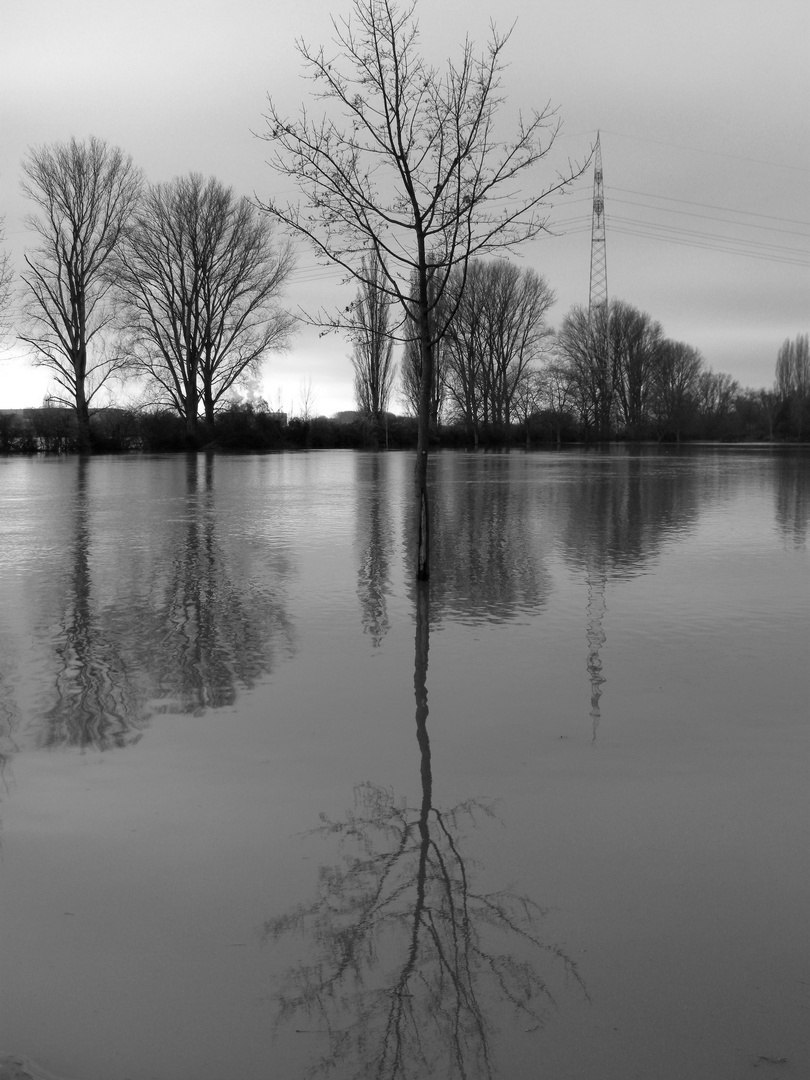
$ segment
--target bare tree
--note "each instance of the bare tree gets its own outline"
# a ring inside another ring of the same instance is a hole
[[[185,420],[189,443],[197,441],[200,405],[210,431],[219,404],[234,387],[257,376],[267,353],[287,347],[292,330],[293,318],[279,307],[279,298],[294,263],[289,242],[274,244],[270,222],[245,198],[240,198],[215,179],[193,174],[149,187],[131,221],[114,268],[122,322],[128,333],[134,358],[161,403],[176,409]]]
[[[777,355],[775,389],[789,417],[791,425],[800,440],[802,437],[805,415],[810,397],[810,335],[800,333],[793,342],[787,338],[780,347]]]
[[[553,430],[558,447],[562,441],[562,431],[565,424],[570,421],[570,412],[575,400],[575,389],[567,367],[553,351],[547,362],[543,364],[541,371],[541,403],[548,413],[548,419]]]
[[[700,372],[696,380],[694,394],[696,414],[700,424],[701,435],[705,438],[723,438],[729,436],[729,425],[734,409],[735,402],[740,393],[740,384],[729,375],[705,369]]]
[[[775,422],[778,415],[780,403],[778,394],[774,391],[770,391],[763,388],[758,391],[749,391],[745,392],[755,395],[754,399],[759,406],[760,411],[767,427],[768,439],[770,442],[774,442],[774,432]]]
[[[4,217],[0,216],[0,339],[1,341],[9,325],[8,311],[11,297],[13,274],[10,254],[3,249],[4,233]]]
[[[552,332],[545,317],[554,300],[554,294],[543,277],[530,269],[521,270],[513,264],[501,260],[471,264],[465,282],[459,270],[453,272],[449,287],[455,313],[447,332],[446,344],[449,392],[458,413],[473,432],[476,443],[481,426],[497,431],[508,428],[512,422],[518,387],[527,388],[526,377],[532,365],[539,361],[546,342]]]
[[[644,312],[620,300],[612,300],[609,309],[609,331],[610,353],[617,418],[619,424],[630,438],[639,439],[643,437],[649,420],[649,406],[658,351],[663,340],[663,332],[661,325]]]
[[[545,225],[538,212],[545,198],[571,178],[558,178],[549,188],[536,185],[530,198],[516,199],[513,181],[547,154],[558,128],[549,109],[519,122],[516,137],[507,143],[496,130],[503,52],[509,37],[493,30],[483,55],[477,58],[468,39],[456,64],[449,62],[442,73],[428,64],[420,54],[414,1],[401,8],[392,0],[353,0],[353,18],[333,19],[337,53],[296,43],[318,95],[338,111],[313,120],[304,109],[296,120],[285,117],[270,100],[265,137],[274,146],[269,165],[300,188],[304,205],[268,200],[264,209],[309,240],[317,252],[361,282],[369,279],[362,262],[371,248],[377,256],[386,293],[416,325],[421,356],[419,421],[415,485],[417,578],[429,578],[429,540],[426,483],[430,409],[433,386],[433,348],[446,329],[434,318],[451,270],[456,264],[464,268],[472,255],[505,248],[537,235]],[[323,316],[325,323],[346,326],[346,315]]]
[[[380,265],[376,255],[372,255],[365,260],[364,277],[359,287],[354,307],[355,328],[351,332],[353,347],[352,362],[355,374],[355,398],[359,411],[374,419],[375,424],[379,426],[382,414],[387,410],[396,372],[393,357],[394,340],[391,333],[390,320],[391,302],[383,290]]]
[[[545,372],[537,368],[532,367],[524,370],[517,381],[513,398],[513,410],[515,418],[524,426],[526,445],[529,449],[531,442],[531,426],[532,418],[538,414],[544,402],[546,381]]]
[[[461,420],[472,433],[475,444],[478,444],[480,424],[485,421],[486,412],[483,402],[487,395],[487,322],[484,310],[484,282],[480,265],[472,264],[466,277],[453,273],[448,297],[454,285],[458,295],[453,297],[455,313],[445,339],[443,349],[447,371],[446,379],[450,411],[454,418]]]
[[[299,386],[299,401],[301,412],[301,418],[305,423],[312,419],[317,399],[317,391],[312,379],[311,374],[304,380],[302,380]]]
[[[21,275],[30,293],[25,310],[25,328],[19,337],[34,349],[34,363],[51,369],[68,402],[76,410],[79,448],[86,451],[90,446],[89,403],[112,376],[122,371],[127,358],[111,350],[104,334],[113,319],[108,299],[111,281],[105,270],[120,241],[122,232],[138,200],[141,188],[141,173],[125,153],[95,137],[81,144],[74,138],[67,142],[31,149],[22,166],[26,178],[21,188],[41,211],[28,217],[27,226],[39,236],[39,245],[24,258],[28,270]]]
[[[614,373],[611,361],[607,329],[608,307],[600,304],[591,315],[583,306],[574,306],[565,317],[557,336],[557,346],[560,358],[568,372],[581,427],[587,439],[594,435],[601,439],[609,438],[614,414],[615,392]]]
[[[704,360],[698,350],[684,343],[666,339],[658,351],[653,394],[653,415],[659,439],[674,437],[679,442],[694,406],[694,402],[698,388],[698,379],[703,369]]]

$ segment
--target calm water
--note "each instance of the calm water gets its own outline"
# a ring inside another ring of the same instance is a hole
[[[0,1048],[66,1080],[299,1080],[315,1069],[330,1077],[598,1080],[787,1080],[810,1075],[808,752],[810,641],[810,458],[800,452],[719,449],[680,452],[440,455],[433,461],[434,563],[430,592],[413,587],[405,525],[412,455],[328,453],[260,457],[0,460]]]

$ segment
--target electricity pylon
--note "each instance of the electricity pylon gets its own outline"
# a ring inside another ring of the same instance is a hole
[[[597,133],[594,157],[594,174],[591,261],[590,272],[589,317],[592,321],[601,305],[607,306],[608,299],[607,284],[606,249],[603,182],[600,135]]]

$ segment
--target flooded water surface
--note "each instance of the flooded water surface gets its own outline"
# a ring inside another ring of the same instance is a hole
[[[469,1080],[789,1080],[810,1075],[808,752],[810,641],[810,458],[801,451],[706,449],[540,454],[438,454],[432,462],[433,573],[429,587],[415,587],[407,527],[412,455],[332,452],[255,457],[163,457],[0,461],[0,1052],[63,1080],[253,1080],[454,1078]]]

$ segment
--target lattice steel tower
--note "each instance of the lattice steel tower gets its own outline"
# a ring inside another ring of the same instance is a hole
[[[607,282],[605,224],[602,164],[599,132],[597,134],[594,157],[594,175],[591,254],[589,303],[589,317],[593,318],[600,305],[607,305],[608,299]]]

